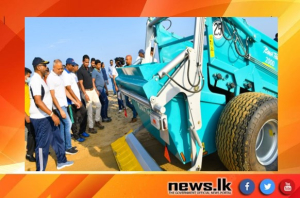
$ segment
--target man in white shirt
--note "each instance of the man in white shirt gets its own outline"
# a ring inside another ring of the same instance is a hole
[[[115,79],[118,75],[118,74],[115,67],[114,66],[110,66],[108,73],[109,71],[109,75],[112,79],[112,85],[115,89],[118,95],[117,98],[118,96],[118,103],[119,109],[119,113],[123,111],[121,110],[124,109],[124,105],[122,100],[120,96],[119,90],[116,83]]]
[[[111,75],[112,73],[112,69],[116,67],[113,65],[113,60],[110,60],[110,66],[108,68],[109,77],[110,77],[112,84],[113,91],[115,96],[116,94],[116,92],[113,80],[113,76]]]
[[[90,135],[89,134],[84,131],[86,131],[87,123],[87,111],[84,105],[78,105],[77,101],[81,101],[80,91],[79,88],[78,83],[78,79],[74,72],[77,69],[76,66],[77,65],[72,58],[68,58],[66,62],[66,67],[62,74],[65,86],[66,86],[67,92],[67,93],[70,92],[73,97],[71,98],[75,98],[75,101],[72,100],[72,101],[68,99],[68,112],[70,116],[73,121],[72,128],[73,135],[75,140],[79,142],[81,142],[85,141],[85,137],[89,137]],[[80,128],[77,127],[77,125],[80,125]]]
[[[134,65],[139,64],[141,64],[142,60],[143,58],[144,60],[145,55],[145,51],[142,49],[140,49],[138,53],[138,57],[137,57],[135,62]]]
[[[158,62],[156,58],[155,57],[153,58],[154,53],[154,49],[155,48],[151,47],[150,56],[151,54],[151,62],[153,62],[157,63]]]
[[[68,102],[67,104],[66,90],[62,76],[63,68],[62,63],[59,59],[55,59],[53,65],[53,69],[49,75],[47,79],[47,84],[50,90],[51,95],[54,105],[53,107],[56,113],[60,119],[60,130],[63,141],[64,141],[65,149],[66,154],[75,154],[78,152],[71,144],[71,127],[72,123],[68,114],[67,110]]]
[[[35,131],[36,139],[36,147],[35,151],[36,155],[36,163],[37,171],[45,171],[48,159],[49,150],[50,144],[55,152],[57,159],[57,169],[60,169],[64,167],[73,165],[73,161],[67,161],[65,154],[65,150],[58,126],[60,123],[59,119],[52,111],[52,106],[53,102],[51,96],[50,91],[48,87],[43,79],[46,73],[48,61],[45,61],[37,56],[33,61],[33,66],[35,72],[30,82],[30,120],[32,123]]]

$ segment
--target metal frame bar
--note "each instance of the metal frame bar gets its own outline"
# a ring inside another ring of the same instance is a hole
[[[119,87],[119,89],[121,92],[123,94],[129,97],[130,98],[131,98],[144,105],[149,108],[151,108],[151,106],[148,100],[147,99],[147,98],[141,96],[136,94],[133,92],[123,88]]]
[[[257,41],[261,38],[258,38],[248,26],[244,24],[244,22],[240,19],[236,17],[231,17],[226,19],[230,21],[233,23],[246,34],[251,38],[256,41]]]
[[[137,135],[137,133],[138,133],[145,128],[143,124],[142,124],[132,132],[132,134]]]
[[[162,78],[167,74],[175,67],[181,62],[188,56],[188,51],[190,51],[189,47],[188,49],[187,49],[182,52],[169,63],[158,72],[159,77]]]
[[[157,17],[149,23],[148,26],[151,27],[156,24],[159,23],[164,20],[168,18],[169,17]]]
[[[126,136],[126,141],[137,159],[142,167],[144,171],[161,171],[161,169],[140,143],[134,135],[134,134],[131,133]]]
[[[205,33],[205,18],[203,18],[197,17],[195,20],[194,44],[194,49],[196,52],[196,58],[197,66],[202,66],[203,54],[204,35]],[[202,67],[201,68],[202,70]]]

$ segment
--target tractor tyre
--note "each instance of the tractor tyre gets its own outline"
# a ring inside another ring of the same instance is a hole
[[[229,171],[277,171],[278,167],[278,105],[277,98],[262,93],[248,92],[239,95],[232,99],[225,107],[220,117],[216,133],[216,145],[219,158]]]

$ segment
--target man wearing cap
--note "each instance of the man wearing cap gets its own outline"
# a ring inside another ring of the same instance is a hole
[[[47,79],[47,84],[50,90],[50,92],[54,105],[53,107],[60,120],[60,127],[61,136],[64,142],[65,150],[66,154],[75,154],[78,152],[71,144],[71,133],[70,135],[71,127],[72,123],[69,116],[67,112],[67,107],[68,105],[66,95],[66,90],[62,76],[63,70],[62,62],[58,59],[55,59],[53,65],[53,69],[50,73]]]
[[[32,123],[35,131],[36,139],[36,147],[35,151],[36,155],[36,163],[37,171],[45,171],[48,159],[49,149],[50,144],[55,152],[57,159],[57,169],[60,169],[64,167],[73,165],[73,161],[67,161],[65,154],[65,150],[62,137],[61,139],[60,131],[58,127],[60,123],[59,119],[52,111],[52,106],[53,102],[51,96],[50,91],[43,79],[46,73],[48,61],[44,61],[42,58],[36,57],[33,61],[33,65],[35,73],[31,79],[30,84],[30,120]]]
[[[143,49],[140,49],[138,53],[138,57],[136,59],[135,64],[140,64],[142,60],[143,58],[144,60],[144,57],[145,53]]]
[[[79,70],[79,66],[76,62],[73,69],[73,74],[72,72],[73,75],[71,76],[75,77],[77,83],[78,81],[77,74],[78,68]]]
[[[77,73],[77,76],[79,81],[80,87],[84,95],[84,97],[86,104],[87,113],[88,115],[89,133],[96,133],[98,132],[94,129],[93,114],[93,106],[91,105],[95,105],[96,107],[95,120],[95,124],[101,131],[105,127],[101,125],[100,120],[100,114],[101,104],[99,100],[99,98],[93,85],[92,78],[92,77],[88,70],[89,60],[89,56],[84,54],[83,59],[83,64],[79,69]]]
[[[87,115],[85,107],[82,105],[81,101],[80,92],[73,72],[76,64],[72,58],[68,58],[66,61],[66,67],[62,75],[63,81],[66,88],[66,93],[71,95],[70,96],[72,97],[68,97],[68,112],[71,118],[72,122],[73,123],[71,128],[73,133],[74,138],[79,142],[81,142],[85,141],[84,137],[90,137],[88,136],[90,135],[85,132],[87,124]],[[78,129],[76,124],[80,124],[80,128]]]
[[[77,76],[73,73],[76,69],[76,65],[77,65],[72,58],[68,58],[66,62],[66,67],[63,73],[64,84],[66,85],[66,93],[71,93],[69,94],[73,97],[68,98],[68,112],[71,118],[73,124],[72,125],[72,130],[74,138],[76,141],[81,142],[85,141],[85,137],[89,137],[90,135],[85,132],[87,124],[87,113],[85,108],[86,107],[81,104],[81,100],[80,93],[78,85],[78,81]],[[77,125],[80,125],[79,129],[78,130]],[[71,99],[74,97],[75,101]]]

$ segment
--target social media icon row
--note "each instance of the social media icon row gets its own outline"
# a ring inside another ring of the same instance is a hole
[[[276,187],[274,182],[270,179],[266,179],[262,180],[259,186],[261,193],[268,195],[272,194],[275,190]],[[247,195],[251,194],[253,193],[255,189],[255,185],[253,181],[249,179],[246,179],[241,182],[240,183],[239,188],[242,194]],[[295,185],[293,181],[289,179],[284,179],[286,180],[281,181],[279,188],[282,193],[286,195],[291,195],[295,187]]]

